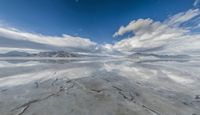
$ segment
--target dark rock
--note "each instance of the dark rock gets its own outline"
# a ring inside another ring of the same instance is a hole
[[[200,95],[196,95],[195,98],[196,99],[200,99]]]

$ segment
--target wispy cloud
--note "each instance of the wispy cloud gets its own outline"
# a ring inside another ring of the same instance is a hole
[[[198,52],[199,49],[200,51],[200,46],[197,44],[200,44],[200,35],[198,34],[193,34],[192,30],[193,26],[191,25],[184,25],[184,24],[194,20],[199,22],[195,22],[199,24],[200,21],[195,19],[199,17],[200,13],[199,9],[191,9],[187,11],[179,13],[169,18],[162,22],[151,20],[153,19],[140,19],[131,21],[127,26],[121,26],[117,32],[113,35],[114,37],[119,36],[121,36],[128,32],[132,32],[133,36],[120,41],[113,45],[113,48],[116,49],[123,51],[149,51],[159,53],[179,53]]]
[[[26,48],[21,48],[7,47],[0,47],[0,53],[6,53],[12,51],[17,51],[24,52],[35,53],[45,51],[43,50],[34,49]]]
[[[171,17],[167,20],[166,21],[165,23],[171,26],[181,26],[179,25],[190,20],[199,15],[200,13],[199,9],[192,9],[188,10],[189,11],[179,13]]]
[[[89,39],[80,37],[76,37],[64,34],[61,36],[50,36],[39,34],[31,33],[19,30],[15,28],[2,26],[0,28],[0,44],[2,48],[3,46],[5,50],[6,47],[11,48],[20,48],[20,47],[24,49],[28,48],[29,49],[49,49],[51,50],[55,48],[63,48],[61,49],[68,48],[73,48],[86,50],[90,50],[94,49],[93,46],[94,48],[97,44]]]
[[[80,37],[76,37],[64,34],[61,36],[52,36],[37,34],[19,30],[18,29],[6,26],[0,26],[0,52],[4,52],[14,50],[18,50],[32,52],[44,50],[68,50],[69,48],[92,52],[111,53],[118,51],[125,52],[129,51],[144,52],[148,51],[149,52],[170,54],[174,54],[178,53],[185,54],[191,53],[200,55],[199,53],[200,49],[200,34],[194,32],[193,33],[194,29],[199,29],[200,17],[200,9],[190,9],[187,11],[178,13],[168,18],[162,22],[153,20],[149,18],[145,19],[132,20],[129,24],[120,27],[117,32],[114,33],[113,37],[122,36],[129,32],[133,33],[133,35],[126,38],[113,44],[106,44],[102,45],[94,42],[89,39]]]
[[[200,1],[200,0],[195,0],[195,3],[194,1],[193,6],[197,7],[199,5]]]

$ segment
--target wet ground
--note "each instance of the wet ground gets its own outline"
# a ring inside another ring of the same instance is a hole
[[[200,115],[200,69],[199,71],[200,65],[199,61],[189,60],[180,61],[164,60],[143,60],[136,61],[130,58],[118,58],[112,59],[101,59],[67,60],[14,60],[0,61],[0,115]]]

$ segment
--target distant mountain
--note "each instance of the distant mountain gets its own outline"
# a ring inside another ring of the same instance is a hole
[[[78,57],[81,55],[77,54],[64,51],[57,51],[43,52],[31,54],[30,53],[15,51],[11,51],[3,54],[0,54],[0,57]]]
[[[183,60],[185,61],[190,59],[191,57],[188,55],[179,54],[175,55],[161,55],[149,53],[134,53],[130,55],[128,55],[128,58],[131,58],[138,61],[150,60],[153,61],[151,60],[158,61],[183,61]]]
[[[0,54],[0,57],[26,57],[30,55],[29,53],[17,51],[12,51],[2,54]]]
[[[30,54],[29,57],[79,57],[79,55],[77,54],[64,51],[53,51],[51,52],[42,52],[35,54]]]
[[[187,57],[187,59],[191,57],[187,55],[179,55],[181,54],[177,55],[161,55],[150,53],[140,53],[136,52],[138,53],[134,53],[128,56],[129,57],[149,57],[162,58],[182,58],[186,59]]]

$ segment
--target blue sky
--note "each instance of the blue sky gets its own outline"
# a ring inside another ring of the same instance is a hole
[[[185,11],[193,7],[194,0],[0,0],[0,19],[3,23],[22,30],[35,33],[40,33],[45,35],[58,36],[62,36],[62,34],[66,34],[74,36],[78,36],[86,38],[89,38],[93,41],[99,43],[112,43],[119,39],[115,39],[111,37],[118,29],[122,25],[126,25],[132,20],[136,20],[140,18],[150,18],[156,21],[163,21],[167,18],[180,12]]]

